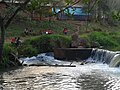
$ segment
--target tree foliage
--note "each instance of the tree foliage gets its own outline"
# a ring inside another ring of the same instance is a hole
[[[69,14],[69,10],[67,10],[65,9],[68,9],[69,7],[74,5],[80,2],[82,0],[31,0],[30,4],[27,6],[27,9],[33,13],[33,12],[36,13],[38,13],[41,17],[43,15],[44,16],[48,15],[46,16],[52,16],[56,15],[61,12],[65,11],[65,10],[67,11],[65,12]],[[57,7],[58,8],[61,10],[58,12],[56,12]],[[54,11],[54,13],[51,12]]]
[[[8,27],[18,12],[24,8],[30,0],[26,0],[20,4],[18,3],[20,5],[14,6],[16,5],[11,3],[11,5],[7,6],[6,3],[4,2],[5,0],[0,1],[5,5],[6,5],[6,6],[2,8],[2,11],[0,11],[0,60],[4,59],[3,58],[3,49],[5,38],[5,32]]]
[[[40,15],[44,14],[42,13],[47,11],[45,10],[43,10],[45,9],[41,7],[46,6],[48,5],[46,4],[51,4],[51,7],[53,7],[57,8],[55,7],[63,4],[62,3],[66,3],[65,4],[65,8],[58,12],[57,14],[63,11],[68,8],[70,7],[68,6],[72,6],[76,4],[82,0],[63,0],[63,2],[61,3],[61,0],[12,0],[12,2],[10,1],[11,4],[7,7],[3,9],[5,10],[0,9],[3,11],[0,11],[0,60],[2,60],[3,56],[3,49],[5,38],[5,34],[6,30],[14,18],[21,9],[22,11],[24,7],[25,8],[28,3],[30,4],[27,6],[29,10],[33,12],[34,11],[40,14]],[[1,1],[5,1],[7,0],[3,0]],[[56,15],[55,13],[54,15]],[[15,5],[16,4],[18,5]]]
[[[120,21],[120,11],[114,11],[112,14],[113,19],[115,19],[119,21]]]
[[[84,7],[86,12],[90,12],[92,15],[94,20],[98,21],[102,22],[100,21],[111,23],[109,24],[114,24],[114,21],[117,20],[119,21],[119,13],[120,9],[119,4],[120,6],[120,0],[82,0],[84,4]]]
[[[47,11],[50,11],[46,8],[48,7],[44,7],[48,4],[49,4],[49,0],[31,0],[30,4],[27,5],[27,9],[32,12],[30,13],[33,15],[35,13],[39,14],[39,15],[41,18],[43,14],[44,16],[50,13]]]
[[[99,21],[104,19],[104,20],[109,22],[111,20],[115,20],[113,19],[120,21],[120,0],[31,0],[31,1],[29,0],[12,0],[11,6],[10,4],[7,8],[3,9],[5,10],[0,11],[0,31],[1,29],[0,34],[1,34],[0,37],[0,59],[2,56],[3,46],[5,38],[5,32],[8,26],[9,26],[13,19],[20,10],[21,10],[27,5],[27,9],[32,13],[38,13],[41,17],[42,15],[45,16],[53,16],[58,14],[66,10],[66,14],[68,14],[69,15],[70,13],[68,8],[73,6],[77,4],[82,1],[82,2],[84,5],[86,9],[87,14],[88,13],[91,13],[93,15],[94,19],[100,20]],[[51,13],[51,11],[57,9],[58,6],[60,9],[61,10],[55,13]],[[18,5],[13,4],[17,1]],[[48,7],[48,6],[51,8],[45,8],[45,6]],[[26,4],[30,1],[30,3],[28,5]],[[62,7],[63,5],[64,7],[64,8]],[[1,0],[4,1],[6,0]]]

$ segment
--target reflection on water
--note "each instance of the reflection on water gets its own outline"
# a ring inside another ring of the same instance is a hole
[[[5,73],[1,74],[0,83],[0,90],[2,90],[1,88],[3,87],[3,90],[116,90],[120,90],[120,70],[117,68],[110,68],[106,65],[102,64],[87,64],[85,65],[77,65],[77,67],[50,67],[46,66],[38,67],[37,66],[25,67],[22,69],[13,70],[8,72],[3,72]]]

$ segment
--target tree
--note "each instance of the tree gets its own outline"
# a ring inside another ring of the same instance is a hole
[[[82,0],[31,0],[30,4],[27,6],[27,8],[31,13],[32,16],[34,12],[36,15],[36,13],[39,14],[40,18],[43,16],[47,16],[51,17],[57,15],[62,12],[69,8],[69,7],[74,5],[80,2]],[[60,11],[59,12],[55,12],[58,7],[60,8]],[[54,13],[51,13],[53,9]]]
[[[25,0],[23,3],[17,6],[11,5],[13,6],[9,6],[5,8],[3,8],[3,9],[0,13],[0,32],[1,30],[0,37],[0,61],[2,61],[3,57],[2,56],[3,52],[3,48],[5,39],[5,32],[8,27],[9,26],[11,22],[19,11],[23,9],[28,3],[30,0]],[[6,3],[4,1],[6,0],[2,0],[3,3]]]
[[[46,15],[46,13],[50,10],[46,10],[48,9],[44,6],[48,6],[46,5],[49,4],[49,0],[32,0],[29,2],[31,3],[27,5],[27,9],[31,12],[31,17],[33,17],[33,15],[38,14],[39,14],[40,19],[41,21],[42,16],[45,15]]]
[[[117,11],[118,13],[120,10],[120,6],[119,8],[120,2],[120,0],[100,0],[98,4],[97,5],[97,14],[98,18],[97,16],[98,20],[99,21],[101,21],[99,22],[104,21],[102,23],[106,21],[108,22],[108,23],[116,21],[112,18],[114,13],[115,15]],[[112,24],[114,24],[113,22]]]

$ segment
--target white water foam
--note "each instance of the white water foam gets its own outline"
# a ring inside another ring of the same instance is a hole
[[[24,58],[20,58],[20,63],[21,61],[23,65],[62,65],[65,64],[63,65],[70,64],[70,62],[62,61],[56,59],[55,60],[53,56],[46,54],[48,53],[43,53],[41,54],[37,54],[39,55],[35,56],[28,58],[30,57]]]

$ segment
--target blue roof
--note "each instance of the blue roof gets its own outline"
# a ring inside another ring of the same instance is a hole
[[[68,10],[70,14],[77,15],[87,15],[87,14],[83,12],[82,7],[71,7],[67,9],[64,11],[66,13]],[[57,7],[55,10],[56,13],[60,11],[59,7],[58,9]],[[53,14],[54,12],[54,10],[52,9]]]

